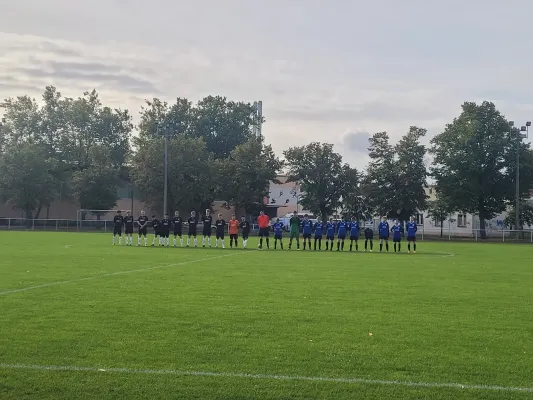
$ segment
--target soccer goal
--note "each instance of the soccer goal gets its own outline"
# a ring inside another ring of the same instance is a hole
[[[118,210],[116,209],[99,210],[93,209],[78,209],[77,212],[77,218],[76,216],[78,230],[89,230],[108,231],[113,229],[113,220],[114,216]],[[124,214],[131,210],[120,210]]]

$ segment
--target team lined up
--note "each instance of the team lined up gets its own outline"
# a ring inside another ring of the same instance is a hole
[[[349,251],[359,250],[359,240],[361,229],[359,222],[354,217],[336,222],[331,218],[325,223],[318,221],[314,224],[306,214],[301,220],[295,212],[289,221],[289,250],[295,240],[298,251],[300,248],[300,231],[303,237],[303,250],[322,250],[322,240],[325,233],[325,250],[333,251],[336,239],[336,251],[344,251],[345,240],[350,240]],[[152,246],[170,246],[170,235],[173,227],[173,246],[176,247],[178,238],[182,248],[184,244],[182,234],[183,226],[186,222],[188,229],[186,246],[191,247],[191,238],[194,247],[198,247],[197,234],[197,228],[199,221],[195,211],[191,212],[188,220],[184,221],[176,210],[174,217],[170,219],[168,213],[161,221],[152,215],[151,225],[154,231]],[[219,213],[215,224],[215,247],[225,248],[225,233],[228,232],[230,239],[230,247],[238,247],[239,230],[242,237],[242,247],[246,248],[251,228],[251,224],[243,216],[239,222],[234,215],[226,222]],[[270,231],[274,232],[274,250],[278,244],[283,249],[283,234],[285,227],[278,218],[272,222],[268,216],[261,212],[257,220],[259,227],[259,249],[263,249],[263,241],[265,240],[267,249],[270,248]],[[384,217],[378,227],[380,251],[389,251],[389,240],[391,231],[395,252],[400,252],[404,229],[397,220],[392,228]],[[133,245],[134,218],[129,211],[124,218],[119,210],[114,218],[113,246],[116,242],[117,235],[122,245],[122,230],[123,226],[126,236],[126,245]],[[202,218],[203,227],[202,234],[202,247],[212,247],[211,239],[213,220],[208,208]],[[144,237],[144,246],[148,246],[148,218],[142,210],[137,220],[138,228],[138,237],[137,246],[141,246],[141,241]],[[408,248],[410,254],[412,244],[414,253],[416,253],[416,239],[417,225],[412,216],[406,225]],[[364,230],[364,251],[373,251],[373,241],[374,231],[367,226]]]

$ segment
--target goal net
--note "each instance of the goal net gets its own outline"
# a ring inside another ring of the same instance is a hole
[[[78,209],[77,212],[77,227],[80,231],[81,229],[90,230],[108,230],[112,229],[113,219],[116,213],[119,210],[115,209],[100,210],[94,209]],[[123,215],[130,210],[120,210]]]

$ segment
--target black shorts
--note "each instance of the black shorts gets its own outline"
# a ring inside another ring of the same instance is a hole
[[[381,240],[389,240],[389,236],[387,235],[380,235],[379,238]]]
[[[401,238],[393,238],[393,242],[396,243],[397,243],[401,242]]]
[[[331,240],[332,242],[335,238],[335,236],[333,235],[326,235],[326,240]]]
[[[154,234],[156,237],[160,236],[160,232],[161,233],[159,229],[154,229]]]
[[[269,235],[270,231],[268,227],[266,228],[259,228],[259,237],[269,237]]]
[[[113,235],[117,235],[121,236],[122,234],[122,227],[117,227],[115,226],[113,231]]]
[[[309,234],[303,234],[303,238],[306,239],[311,239],[311,236],[313,235]]]
[[[359,237],[360,236],[350,236],[350,240],[353,241],[358,241]]]
[[[224,231],[220,232],[221,231],[216,231],[216,239],[222,239],[223,241],[224,237]]]
[[[408,236],[407,239],[407,241],[416,242],[416,236]]]
[[[166,231],[162,231],[160,235],[160,236],[164,238],[168,238],[169,236],[170,231],[168,230],[164,230]]]
[[[322,240],[322,236],[320,235],[315,235],[314,238],[316,240]]]
[[[182,235],[182,230],[180,229],[178,230],[174,230],[173,234],[175,235],[173,236],[179,236],[181,239]]]
[[[133,226],[129,227],[126,227],[125,229],[125,233],[126,235],[130,235],[133,234],[134,228],[133,230]]]
[[[346,236],[344,235],[338,235],[338,240],[345,240],[346,238]]]
[[[204,228],[203,231],[203,236],[211,237],[212,233],[211,228],[208,229]]]
[[[191,236],[195,237],[197,236],[197,232],[195,231],[193,231],[189,230],[188,233],[188,237],[192,237]]]
[[[373,236],[365,236],[365,240],[373,240]]]
[[[230,240],[237,240],[238,238],[238,234],[230,234],[229,237],[230,235]]]
[[[139,228],[138,233],[139,236],[145,236],[146,238],[147,234],[147,228],[146,226],[142,228]]]
[[[244,240],[248,240],[249,236],[249,232],[242,232],[242,239]]]
[[[276,240],[282,240],[282,235],[276,235],[275,233],[274,238]]]

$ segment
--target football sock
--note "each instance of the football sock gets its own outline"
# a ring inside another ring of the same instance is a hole
[[[383,247],[383,243],[380,243],[380,253],[382,251]]]
[[[208,246],[211,247],[211,237],[208,237],[207,242],[208,240]]]
[[[198,242],[197,238],[194,238],[194,247],[197,247]]]
[[[389,245],[387,241],[386,246],[387,253],[389,250]]]
[[[266,241],[267,250],[269,247],[269,239],[267,236]]]
[[[120,235],[119,239],[119,243],[121,246],[122,242],[122,238]]]
[[[190,246],[190,237],[188,237],[187,240],[187,246]]]
[[[344,251],[344,241],[342,241],[341,244],[341,250]]]

